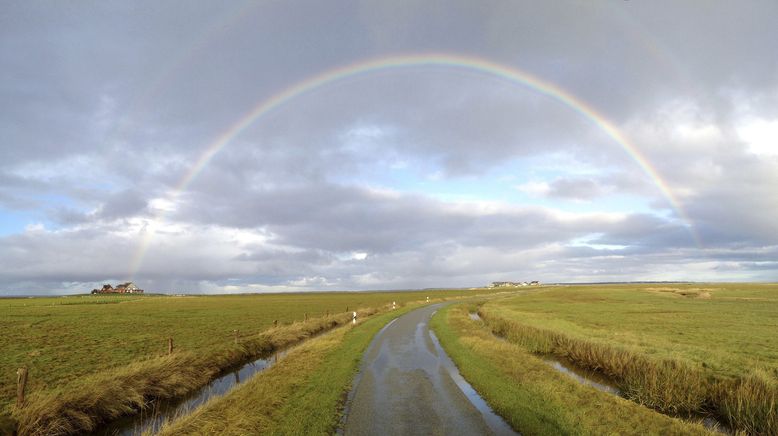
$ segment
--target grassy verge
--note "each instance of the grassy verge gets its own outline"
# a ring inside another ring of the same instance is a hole
[[[142,409],[150,399],[167,399],[182,396],[206,384],[224,370],[280,348],[284,348],[332,328],[350,322],[350,314],[341,314],[306,321],[271,329],[255,336],[242,338],[240,343],[216,348],[206,352],[175,352],[171,355],[138,361],[124,367],[99,373],[54,390],[38,392],[30,396],[24,407],[13,412],[21,435],[65,435],[93,431],[99,424]],[[376,313],[375,309],[358,310],[361,318]]]
[[[519,345],[497,339],[483,324],[469,320],[466,305],[457,305],[441,310],[433,317],[431,325],[446,351],[454,361],[462,374],[485,399],[495,411],[505,418],[515,429],[530,435],[589,434],[654,434],[658,435],[677,434],[709,434],[701,425],[688,423],[665,416],[627,400],[581,385],[558,373]]]
[[[485,309],[481,309],[478,313],[495,334],[523,347],[527,351],[540,354],[553,354],[565,358],[581,367],[600,372],[616,382],[620,390],[631,400],[666,413],[679,414],[687,414],[703,411],[707,405],[710,387],[706,375],[701,371],[689,367],[679,361],[666,359],[654,360],[634,352],[609,345],[570,337],[556,332],[523,325],[518,322],[498,317]]]
[[[364,352],[375,334],[390,320],[412,309],[407,307],[392,312],[379,315],[353,327],[345,327],[309,341],[289,353],[282,362],[257,375],[225,396],[213,400],[184,417],[162,428],[161,435],[197,434],[215,434],[234,435],[255,434],[306,435],[333,434],[337,428],[344,400]]]
[[[487,304],[478,311],[492,332],[532,353],[553,354],[566,358],[581,367],[603,373],[616,383],[628,399],[667,413],[686,415],[710,412],[734,429],[752,434],[778,435],[778,381],[770,368],[776,361],[753,359],[762,350],[754,346],[754,354],[749,353],[752,343],[770,339],[773,335],[758,336],[763,328],[752,328],[753,335],[737,350],[720,350],[720,343],[728,343],[732,336],[740,336],[741,325],[733,324],[730,329],[696,337],[695,331],[702,325],[710,325],[740,314],[740,323],[747,323],[760,312],[743,313],[758,294],[763,323],[769,323],[776,306],[771,307],[771,289],[755,294],[756,288],[746,289],[743,302],[733,298],[732,289],[711,287],[706,289],[635,287],[631,289],[556,289],[530,296]],[[645,325],[636,325],[633,320],[625,321],[631,315],[646,320]],[[712,312],[711,307],[730,309],[727,313]],[[711,347],[706,355],[698,352],[703,346]],[[658,316],[665,322],[662,326],[651,319]],[[716,302],[717,294],[727,299]],[[589,309],[598,313],[596,321]],[[665,318],[665,312],[670,312],[673,318]],[[679,325],[688,327],[687,331],[679,330]],[[730,355],[738,351],[742,354],[736,357]]]

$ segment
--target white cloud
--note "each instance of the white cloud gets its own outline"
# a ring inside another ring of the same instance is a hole
[[[551,189],[548,183],[543,181],[530,181],[525,183],[515,186],[516,189],[532,197],[543,197],[547,196]]]
[[[759,156],[778,157],[778,119],[770,120],[752,118],[741,121],[736,128],[737,132],[740,137],[746,144],[749,152]]]

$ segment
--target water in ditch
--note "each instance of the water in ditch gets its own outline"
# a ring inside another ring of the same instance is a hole
[[[136,415],[121,418],[94,432],[93,436],[133,436],[148,433],[154,434],[158,432],[165,422],[172,421],[189,413],[212,398],[223,395],[239,384],[246,381],[254,375],[272,366],[285,356],[291,349],[286,349],[248,363],[236,369],[227,372],[196,391],[185,397],[174,400],[152,401],[143,411]]]
[[[624,396],[622,392],[618,389],[612,381],[602,374],[584,369],[567,360],[554,355],[539,355],[540,359],[554,369],[568,376],[578,382],[582,384],[613,395]],[[711,416],[702,414],[698,414],[690,417],[677,417],[679,418],[699,422],[708,429],[723,434],[734,434],[730,428]],[[470,318],[475,321],[482,321],[478,313],[472,312],[468,314]],[[505,339],[496,335],[495,337],[505,341]]]
[[[615,395],[622,396],[621,391],[609,380],[604,376],[598,373],[581,369],[570,362],[552,355],[540,356],[543,361],[554,369],[566,375],[584,385],[589,386],[601,391]]]

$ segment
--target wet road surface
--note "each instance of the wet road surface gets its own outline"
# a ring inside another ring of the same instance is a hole
[[[501,418],[493,413],[483,400],[461,376],[452,362],[442,349],[428,326],[429,319],[441,304],[424,307],[404,315],[390,323],[374,339],[367,351],[353,390],[350,394],[344,430],[345,435],[403,435],[407,434],[440,435],[512,435],[516,434]]]

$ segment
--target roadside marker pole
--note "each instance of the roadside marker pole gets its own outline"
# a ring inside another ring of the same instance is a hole
[[[394,300],[392,303],[392,308],[393,310],[396,309],[396,304]]]
[[[235,329],[234,332],[234,340],[235,344],[238,344],[239,342],[239,330]]]
[[[28,375],[28,371],[26,367],[17,369],[17,402],[16,404],[17,408],[21,408],[23,406],[25,399],[25,391]]]
[[[352,320],[352,324],[355,324],[356,322],[357,316],[357,312],[354,311],[352,317],[353,315]]]
[[[168,353],[169,355],[172,354],[173,350],[173,339],[171,336],[168,340]]]

